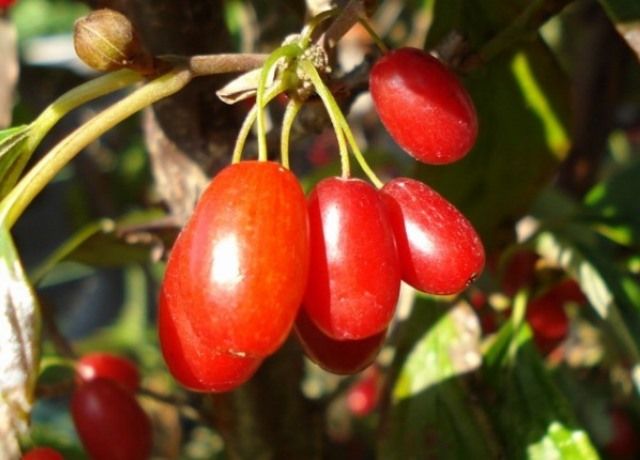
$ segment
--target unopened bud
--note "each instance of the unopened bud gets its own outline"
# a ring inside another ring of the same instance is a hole
[[[88,15],[76,21],[74,27],[74,46],[77,54],[82,61],[90,67],[99,71],[110,71],[127,67],[144,72],[149,71],[152,66],[152,59],[144,50],[132,24],[127,17],[116,11],[108,9],[101,9],[92,12]]]

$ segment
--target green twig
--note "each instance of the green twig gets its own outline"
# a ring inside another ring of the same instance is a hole
[[[291,44],[279,48],[269,55],[262,68],[258,85],[256,99],[257,108],[258,146],[258,158],[262,161],[266,161],[268,157],[266,137],[266,131],[264,111],[266,106],[265,95],[268,77],[273,68],[281,58],[292,58],[297,56],[303,51],[298,44]]]
[[[340,119],[342,113],[332,94],[323,82],[318,72],[312,62],[305,60],[301,60],[300,65],[305,73],[311,80],[316,91],[322,100],[332,123],[338,143],[341,162],[342,177],[350,177],[350,166],[347,145],[345,139],[345,134]]]
[[[296,98],[292,98],[287,105],[283,117],[281,135],[281,162],[284,168],[289,169],[289,151],[290,135],[293,124],[296,117],[303,105],[302,101]]]
[[[191,79],[192,75],[188,70],[181,68],[172,71],[148,83],[103,111],[71,133],[59,143],[26,174],[11,192],[0,203],[0,224],[10,228],[40,191],[49,183],[62,168],[84,148],[114,126],[143,108],[182,89]]]
[[[254,104],[246,116],[241,126],[237,136],[236,141],[232,155],[232,159],[231,163],[234,164],[240,161],[249,133],[257,118],[257,104]],[[264,97],[265,104],[267,104],[286,89],[285,85],[279,80],[274,87],[269,88]]]

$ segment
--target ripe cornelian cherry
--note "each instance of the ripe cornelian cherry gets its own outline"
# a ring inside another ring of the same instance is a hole
[[[331,177],[321,180],[312,191],[308,199],[311,250],[309,276],[303,306],[310,318],[324,334],[338,340],[358,340],[378,334],[385,330],[393,316],[399,292],[400,274],[398,258],[394,240],[379,193],[373,186],[359,179]]]
[[[140,383],[140,375],[136,366],[133,362],[123,357],[108,353],[96,352],[84,355],[77,362],[75,367],[78,385],[88,382],[97,378],[106,378],[114,381],[121,385],[133,394],[139,389]]]
[[[387,53],[375,63],[370,73],[369,83],[374,105],[382,122],[391,136],[402,148],[419,161],[429,164],[445,164],[459,160],[472,148],[477,136],[477,116],[472,100],[455,75],[436,58],[421,50],[413,48],[401,48]]]
[[[453,205],[424,183],[408,178],[395,178],[384,185],[381,191],[387,213],[393,229],[399,254],[403,280],[420,291],[440,295],[453,294],[461,291],[484,269],[485,255],[483,246],[476,232],[470,223]]]
[[[322,368],[332,373],[344,375],[357,373],[368,366],[374,361],[384,342],[386,335],[386,330],[375,335],[359,340],[336,340],[323,333],[310,319],[305,311],[301,309],[295,323],[295,332],[306,356]]]
[[[134,396],[120,385],[109,379],[99,378],[83,384],[79,386],[74,390],[71,401],[71,414],[79,437],[88,454],[92,460],[147,460],[150,456],[152,443],[151,439],[151,427],[149,419],[138,403]]]
[[[205,389],[210,385],[214,388],[220,383],[214,375],[218,366],[223,365],[225,373],[233,368],[242,369],[245,376],[261,359],[275,351],[288,336],[301,302],[306,284],[309,261],[308,219],[304,194],[295,176],[279,164],[268,162],[248,161],[231,165],[220,172],[211,182],[200,199],[192,216],[179,236],[170,255],[161,289],[160,299],[159,330],[162,349],[170,370],[183,370],[175,378],[192,375],[184,385]],[[207,383],[207,376],[215,379]],[[210,370],[196,369],[201,366]]]
[[[54,449],[49,447],[39,447],[31,450],[22,456],[22,460],[64,460],[64,459],[61,453]]]
[[[232,390],[251,378],[262,362],[261,358],[244,357],[216,351],[204,344],[196,334],[191,326],[187,311],[179,308],[170,308],[167,304],[166,290],[162,290],[160,297],[159,316],[158,320],[159,328],[159,337],[164,358],[171,373],[177,381],[190,390],[204,392],[222,392]],[[175,245],[173,249],[174,257],[180,257],[180,248]]]

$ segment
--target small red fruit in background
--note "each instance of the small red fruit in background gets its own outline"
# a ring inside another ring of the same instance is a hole
[[[485,255],[483,246],[475,230],[467,219],[453,205],[424,183],[408,178],[396,178],[385,184],[381,192],[397,245],[403,280],[417,289],[432,294],[452,294],[460,292],[481,273],[485,262]]]
[[[139,389],[140,383],[140,375],[136,366],[133,362],[123,357],[108,353],[96,352],[84,355],[78,361],[75,368],[78,381],[78,385],[91,381],[97,378],[104,378],[112,380],[121,385],[133,394]]]
[[[381,384],[381,377],[380,372],[377,367],[371,367],[363,373],[360,379],[353,384],[347,391],[346,400],[347,407],[354,416],[363,417],[374,411],[378,404]]]
[[[308,282],[303,305],[309,317],[323,333],[337,340],[357,340],[379,334],[385,330],[393,316],[400,288],[400,271],[397,253],[391,229],[386,217],[380,195],[372,185],[359,179],[348,179],[332,177],[320,181],[312,191],[308,199],[310,234],[310,261]]]
[[[623,410],[619,408],[615,408],[610,411],[611,421],[611,437],[604,447],[605,452],[613,459],[620,460],[628,460],[637,459],[640,452],[640,440],[637,435],[637,431],[634,427],[628,414]]]
[[[572,302],[580,305],[585,303],[586,299],[579,286],[574,280],[565,280],[538,296],[532,299],[527,306],[526,318],[532,330],[536,344],[543,353],[547,353],[560,344],[566,337],[569,327],[569,320],[564,307],[566,303]]]
[[[104,379],[96,379],[78,386],[74,391],[71,401],[71,414],[80,439],[87,452],[92,460],[146,460],[150,457],[152,442],[151,425],[149,419],[142,409],[133,395],[112,380]]]
[[[244,161],[225,168],[213,179],[201,197],[191,218],[179,236],[170,255],[160,293],[159,331],[161,347],[169,368],[177,379],[192,388],[217,392],[222,381],[216,377],[217,370],[239,384],[252,374],[262,358],[274,352],[288,336],[301,302],[306,284],[309,260],[308,219],[304,194],[295,176],[280,165],[270,162]]]
[[[371,71],[369,79],[370,90],[378,115],[391,136],[402,148],[419,161],[430,164],[445,164],[459,160],[469,151],[475,142],[478,130],[476,113],[472,100],[455,75],[436,58],[421,50],[413,48],[401,48],[389,52],[377,61]]]
[[[323,333],[311,320],[305,311],[301,309],[295,323],[295,332],[306,356],[322,368],[335,374],[347,375],[356,373],[367,367],[374,361],[386,338],[386,330],[375,335],[359,340],[336,340]]]
[[[61,453],[54,449],[49,447],[38,447],[31,450],[22,456],[22,460],[65,460]]]
[[[522,250],[513,254],[506,263],[505,267],[502,271],[503,274],[501,283],[503,291],[508,295],[512,296],[516,294],[521,288],[533,286],[535,279],[536,263],[540,258],[535,252],[528,250]]]
[[[8,8],[12,7],[16,0],[0,0],[0,8]]]

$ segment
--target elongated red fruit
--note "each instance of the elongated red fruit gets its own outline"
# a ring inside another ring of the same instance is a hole
[[[394,240],[379,194],[373,186],[359,179],[347,179],[332,177],[319,182],[308,198],[311,249],[309,275],[303,306],[311,319],[326,335],[338,340],[358,340],[378,334],[385,330],[394,313],[400,287],[400,269]]]
[[[86,354],[79,359],[75,368],[77,376],[78,385],[99,378],[105,378],[113,380],[120,384],[130,392],[135,393],[138,389],[140,385],[140,376],[136,365],[131,361],[123,357],[111,354],[111,353],[96,352]]]
[[[295,323],[295,332],[306,356],[322,368],[335,374],[354,374],[365,368],[374,361],[384,342],[386,335],[386,330],[370,337],[358,340],[336,340],[324,334],[310,319],[304,310],[300,310]]]
[[[263,360],[259,358],[244,357],[222,352],[217,352],[206,344],[196,333],[193,328],[187,310],[180,308],[169,308],[166,291],[163,289],[160,296],[158,325],[161,348],[166,363],[171,373],[177,381],[192,391],[209,392],[222,392],[232,390],[244,383],[251,378]],[[174,245],[173,252],[179,263],[181,259],[181,254],[179,245]],[[174,302],[180,302],[180,293],[177,293]]]
[[[161,309],[168,309],[160,317],[172,323],[178,337],[186,341],[193,337],[192,349],[239,357],[262,358],[274,352],[286,338],[291,329],[305,289],[309,259],[308,224],[304,194],[295,176],[277,163],[250,161],[232,165],[221,171],[211,182],[201,197],[191,218],[179,236],[174,250],[170,256],[161,289]],[[160,327],[170,327],[161,322]]]
[[[453,205],[424,183],[408,178],[396,178],[385,184],[381,191],[385,205],[395,236],[399,254],[403,280],[417,289],[432,294],[452,294],[460,292],[482,271],[485,261],[485,254],[483,246],[475,230],[470,223]]]
[[[79,438],[92,460],[148,460],[151,453],[151,426],[148,418],[132,394],[113,381],[106,379],[96,379],[79,386],[75,389],[71,401],[71,413]]]
[[[382,122],[391,136],[402,148],[419,161],[430,164],[445,164],[459,160],[472,148],[477,136],[477,116],[472,100],[455,75],[437,59],[424,51],[413,48],[401,48],[389,52],[377,61],[370,72],[369,84],[375,107]]]

